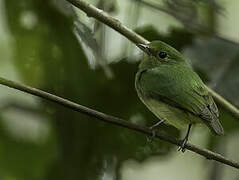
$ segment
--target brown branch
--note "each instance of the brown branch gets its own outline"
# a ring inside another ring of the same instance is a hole
[[[97,8],[94,6],[84,1],[80,0],[66,0],[83,11],[90,17],[93,17],[103,23],[107,25],[127,38],[132,42],[136,44],[136,45],[140,43],[144,44],[148,44],[149,42],[141,36],[136,33],[132,30],[125,26],[118,20],[115,18],[114,18],[102,10]]]
[[[89,108],[60,97],[43,91],[38,89],[27,86],[16,82],[5,79],[0,77],[0,84],[4,85],[8,87],[16,89],[42,98],[51,101],[68,108],[75,111],[80,112],[89,116],[94,117],[102,121],[113,124],[133,130],[137,132],[143,133],[147,135],[153,135],[151,130],[148,128],[139,126],[124,120],[120,118],[109,115]],[[208,159],[214,160],[222,163],[236,168],[239,169],[239,163],[236,162],[232,160],[228,159],[217,153],[204,149],[202,149],[194,145],[188,143],[185,147],[187,149],[203,156],[207,158]],[[155,137],[168,142],[175,145],[180,145],[181,143],[182,142],[166,135],[163,135],[156,133]]]

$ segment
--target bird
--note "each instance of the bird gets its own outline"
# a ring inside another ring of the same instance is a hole
[[[214,135],[220,136],[224,134],[223,128],[219,120],[219,112],[217,106],[214,101],[206,86],[196,72],[192,68],[184,56],[174,48],[158,39],[147,44],[136,44],[140,49],[144,51],[144,55],[139,65],[135,78],[135,87],[139,98],[146,106],[159,120],[157,123],[149,128],[153,130],[162,123],[170,124],[180,130],[187,129],[187,132],[181,143],[178,150],[184,152],[186,143],[187,143],[192,125],[199,124],[203,124],[207,126]]]

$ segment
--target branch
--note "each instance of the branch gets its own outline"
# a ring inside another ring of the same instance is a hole
[[[72,110],[77,111],[105,122],[109,123],[130,129],[140,133],[144,133],[144,134],[152,136],[153,135],[152,131],[148,128],[139,126],[129,122],[120,118],[109,115],[89,108],[60,97],[43,91],[38,89],[27,86],[16,82],[5,79],[0,77],[0,84],[4,85],[8,87],[16,89],[42,98],[56,103]],[[235,168],[239,169],[239,163],[236,162],[232,160],[228,159],[217,153],[204,149],[202,149],[196,146],[189,143],[185,144],[185,148],[196,153],[201,155],[207,158],[208,159],[217,161]],[[175,139],[169,136],[156,133],[155,137],[168,142],[175,145],[181,145],[181,141]]]
[[[132,30],[125,26],[118,20],[109,15],[105,12],[103,10],[99,9],[92,5],[84,1],[80,0],[66,0],[86,13],[88,17],[93,17],[103,23],[107,25],[121,34],[127,38],[132,42],[136,44],[136,45],[141,43],[144,44],[148,44],[149,42],[141,36],[136,33]]]
[[[121,34],[127,38],[132,42],[136,44],[137,47],[140,43],[144,44],[148,44],[150,42],[145,39],[130,29],[125,26],[118,20],[114,18],[105,12],[82,0],[66,0],[75,6],[83,11],[90,17],[92,17],[107,25]],[[210,92],[217,102],[221,105],[227,110],[232,113],[235,117],[239,118],[239,110],[233,105],[211,89],[208,88]]]

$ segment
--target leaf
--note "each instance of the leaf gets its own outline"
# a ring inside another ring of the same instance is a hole
[[[106,60],[103,54],[102,55],[102,50],[98,44],[98,43],[94,37],[94,35],[90,28],[86,25],[78,20],[76,22],[75,20],[75,25],[74,32],[76,36],[81,43],[84,50],[87,56],[91,66],[93,68],[99,64],[104,70],[107,77],[112,78],[113,78],[113,74],[111,70],[107,64]]]

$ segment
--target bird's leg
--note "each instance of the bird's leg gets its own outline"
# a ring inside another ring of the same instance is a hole
[[[155,128],[165,121],[164,119],[159,121],[153,125],[148,128],[152,130]]]
[[[184,153],[186,149],[185,150],[185,146],[188,140],[189,135],[192,124],[189,124],[186,135],[182,141],[182,143],[180,147],[179,146],[178,151],[182,151]]]
[[[148,128],[151,130],[152,130],[152,136],[151,137],[147,137],[147,141],[149,142],[153,141],[151,140],[155,137],[156,131],[155,133],[155,128],[165,121],[164,119],[163,119],[159,121],[153,125]]]

